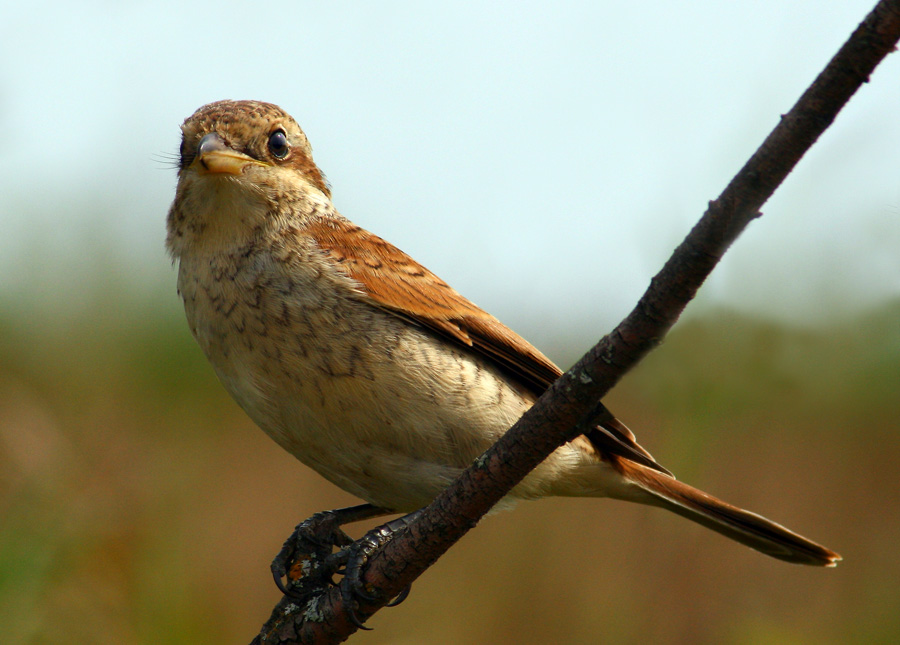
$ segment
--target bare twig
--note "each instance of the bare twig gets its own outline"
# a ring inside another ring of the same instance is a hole
[[[363,576],[367,586],[378,591],[380,602],[361,602],[356,614],[365,620],[419,576],[554,449],[591,427],[591,411],[616,382],[661,340],[724,253],[820,135],[825,131],[851,96],[868,78],[880,61],[894,49],[900,36],[900,0],[881,0],[829,64],[715,201],[653,280],[633,311],[566,373],[538,401],[506,435],[471,466],[410,525],[407,532],[398,536],[371,560]],[[326,588],[302,608],[283,598],[255,642],[278,643],[337,643],[356,631],[335,588]]]

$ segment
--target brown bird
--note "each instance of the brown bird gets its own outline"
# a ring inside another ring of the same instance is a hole
[[[310,142],[293,118],[274,104],[251,101],[222,101],[203,106],[183,123],[176,197],[168,215],[167,249],[178,263],[178,286],[191,331],[229,393],[265,432],[303,463],[369,504],[348,509],[339,522],[415,510],[428,503],[523,415],[562,371],[541,352],[396,247],[345,219],[332,204],[330,188],[312,158]],[[628,428],[610,414],[596,429],[558,448],[511,491],[503,503],[552,496],[609,497],[663,507],[766,554],[790,562],[831,567],[841,556],[760,516],[728,504],[677,480],[642,448]]]

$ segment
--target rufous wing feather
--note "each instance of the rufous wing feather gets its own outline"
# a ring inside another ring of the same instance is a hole
[[[363,296],[375,305],[422,326],[490,358],[505,370],[511,372],[537,393],[541,393],[562,374],[556,365],[530,344],[495,318],[464,297],[437,276],[390,243],[342,218],[321,219],[307,227],[306,232],[314,238],[320,248],[331,256],[363,289]]]
[[[343,218],[319,219],[306,227],[305,232],[361,286],[361,296],[376,306],[424,327],[489,359],[539,396],[563,373],[556,365],[523,338],[460,294],[437,276],[390,243]],[[650,454],[639,445],[630,431],[601,405],[597,428],[586,435],[602,456],[620,456],[670,475],[669,471],[657,464]]]

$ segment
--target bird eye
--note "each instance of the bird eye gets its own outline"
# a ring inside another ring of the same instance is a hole
[[[288,142],[287,137],[284,131],[280,129],[271,133],[268,140],[268,150],[276,159],[284,159],[290,150],[290,146]]]

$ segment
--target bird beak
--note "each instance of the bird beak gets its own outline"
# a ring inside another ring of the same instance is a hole
[[[202,138],[199,145],[195,162],[203,172],[212,174],[241,175],[245,167],[249,164],[258,162],[252,158],[236,151],[227,146],[219,135],[215,133],[209,133]]]

